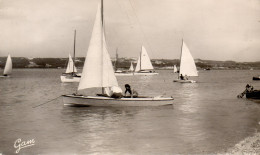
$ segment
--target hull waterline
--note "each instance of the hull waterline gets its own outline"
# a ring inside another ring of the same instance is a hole
[[[117,107],[136,106],[157,106],[172,105],[173,103],[173,98],[163,98],[159,97],[149,98],[122,98],[118,99],[106,97],[94,96],[86,96],[66,95],[62,95],[64,104],[66,105],[70,104],[71,105],[92,106],[107,107]]]
[[[142,72],[144,73],[140,72],[135,72],[134,75],[141,75],[145,76],[154,75],[158,75],[160,73],[150,73]]]
[[[81,77],[65,76],[61,75],[63,76],[60,76],[61,80],[61,82],[80,82]]]
[[[115,76],[133,76],[135,74],[133,73],[115,73]]]
[[[139,72],[136,72],[132,73],[115,73],[115,76],[146,76],[157,75],[160,73],[145,73]]]
[[[177,79],[173,80],[173,82],[186,83],[196,83],[196,81],[192,80],[184,80]]]

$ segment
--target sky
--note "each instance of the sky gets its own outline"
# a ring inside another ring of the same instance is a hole
[[[146,49],[151,59],[179,59],[181,50],[181,44],[183,39],[190,50],[192,55],[195,59],[218,60],[224,61],[228,60],[241,61],[260,61],[260,0],[104,0],[104,10],[106,38],[110,55],[115,58],[116,48],[120,57],[138,57],[142,44]],[[6,56],[10,53],[12,57],[68,57],[68,53],[73,53],[73,39],[75,28],[77,32],[76,43],[76,57],[83,57],[86,55],[95,17],[97,6],[100,0],[0,0],[0,57]]]

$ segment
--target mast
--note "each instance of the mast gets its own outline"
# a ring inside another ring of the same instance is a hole
[[[104,35],[103,37],[104,33],[104,14],[103,16],[104,11],[103,4],[103,0],[101,0],[101,39],[102,37],[101,42],[101,46],[102,52],[103,50],[103,39]],[[104,89],[103,84],[102,85],[102,94],[104,94]],[[102,66],[102,71],[103,69],[102,74],[104,73],[104,69]],[[103,83],[104,79],[103,80],[103,75],[102,76],[102,83]],[[102,65],[103,67],[103,63],[104,63],[102,60]],[[102,58],[103,56],[103,52],[102,53]]]
[[[73,72],[72,73],[74,74],[75,60],[75,48],[76,44],[75,46],[76,42],[76,30],[74,30],[74,50],[73,63],[74,61],[73,66]]]
[[[180,61],[179,71],[178,78],[179,80],[180,74],[181,62],[182,54],[183,42],[183,37],[182,39],[182,44],[181,48]]]
[[[140,58],[140,73],[141,71],[141,64],[142,60],[141,62],[142,58],[142,48],[141,46]]]
[[[115,72],[117,70],[118,58],[118,47],[116,50],[116,55],[115,68]]]

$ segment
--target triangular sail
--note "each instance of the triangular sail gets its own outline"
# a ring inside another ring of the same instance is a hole
[[[174,73],[177,73],[178,71],[176,65],[174,65]]]
[[[154,69],[151,63],[151,61],[149,57],[145,48],[143,47],[145,46],[142,46],[142,50],[140,56],[139,56],[135,71],[136,72],[137,72],[141,70],[152,70]]]
[[[3,74],[6,75],[10,75],[12,72],[12,62],[10,54],[9,54],[7,58],[6,64],[4,70]]]
[[[180,68],[179,75],[183,74],[181,75],[186,76],[184,75],[188,76],[198,76],[198,74],[194,60],[188,48],[184,42],[183,40],[183,42],[181,56],[180,64]]]
[[[129,70],[130,71],[134,71],[134,68],[132,62],[131,63]]]
[[[67,66],[66,73],[78,72],[77,71],[77,70],[72,59],[71,55],[69,53],[69,61]],[[74,71],[73,69],[74,67]]]
[[[105,39],[104,32],[102,24],[101,10],[101,6],[99,4],[98,8],[94,25],[90,42],[83,69],[81,79],[78,88],[78,90],[83,90],[88,88],[101,87],[105,87],[118,86],[117,80],[114,74],[112,63],[110,59],[109,53],[108,53]]]

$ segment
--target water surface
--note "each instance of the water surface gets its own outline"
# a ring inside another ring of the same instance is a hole
[[[0,79],[0,153],[13,154],[16,150],[13,146],[16,139],[20,138],[23,140],[35,139],[36,145],[21,150],[20,153],[29,154],[53,154],[57,153],[64,154],[83,154],[96,153],[105,154],[103,153],[124,154],[128,153],[135,154],[166,154],[179,153],[183,154],[192,153],[214,153],[226,150],[234,145],[246,137],[252,135],[260,129],[258,122],[260,122],[260,104],[251,100],[243,99],[237,99],[236,96],[244,90],[246,84],[249,83],[260,89],[260,81],[252,81],[252,77],[259,74],[259,71],[239,70],[222,70],[200,71],[199,76],[194,78],[199,83],[187,84],[173,83],[172,80],[178,76],[169,70],[160,70],[158,76],[148,76],[118,77],[119,84],[123,88],[124,84],[129,83],[141,95],[155,96],[159,95],[170,96],[174,96],[174,106],[158,107],[134,107],[114,108],[74,107],[64,106],[61,97],[47,104],[34,108],[33,107],[53,99],[63,94],[70,94],[76,91],[78,83],[61,83],[59,77],[64,70],[58,69],[15,69],[11,78]]]

